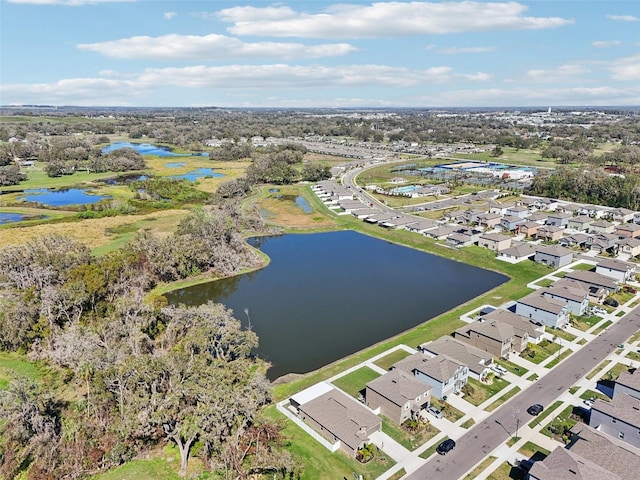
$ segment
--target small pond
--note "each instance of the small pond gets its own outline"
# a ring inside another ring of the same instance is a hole
[[[21,197],[17,200],[24,200],[30,202],[34,202],[45,205],[58,207],[62,206],[91,204],[96,203],[104,199],[111,198],[107,196],[93,195],[86,193],[88,189],[70,189],[53,191],[45,188],[41,189],[34,189],[24,190],[24,197]]]
[[[170,176],[170,178],[185,179],[194,182],[199,179],[203,178],[224,177],[224,174],[214,172],[214,170],[210,168],[200,168],[182,175],[176,175]]]
[[[131,148],[143,155],[153,155],[163,157],[175,157],[198,156],[208,156],[208,153],[204,152],[186,153],[182,154],[174,153],[170,147],[159,146],[147,143],[116,142],[115,142],[101,149],[102,153],[109,153],[115,150],[126,148]]]
[[[168,162],[170,163],[165,163],[164,166],[168,168],[180,168],[185,166],[186,164],[186,162]]]
[[[17,213],[0,212],[0,224],[2,224],[18,222],[22,221],[24,219],[25,215]]]
[[[305,198],[301,196],[297,196],[295,199],[295,203],[302,209],[304,213],[311,213],[314,211],[313,210],[311,206]]]
[[[505,282],[508,278],[503,275],[400,246],[351,231],[311,234],[292,234],[252,239],[252,243],[269,256],[271,261],[267,267],[252,273],[177,290],[166,295],[170,303],[197,305],[211,301],[223,303],[235,312],[235,316],[247,326],[250,318],[252,328],[259,335],[260,343],[257,353],[272,364],[267,376],[273,379],[291,372],[306,373],[416,326]]]

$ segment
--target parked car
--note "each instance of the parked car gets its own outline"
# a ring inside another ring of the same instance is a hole
[[[499,365],[493,365],[492,368],[494,371],[502,375],[503,375],[509,372],[508,371],[507,369]]]
[[[443,416],[442,412],[434,406],[429,406],[428,408],[428,412],[437,418],[442,418]]]
[[[438,454],[443,455],[454,449],[456,445],[454,440],[450,439],[446,439],[448,440],[445,440],[439,444],[436,450]]]
[[[544,407],[540,404],[535,404],[530,406],[527,410],[527,412],[531,415],[536,416],[540,414],[544,409]]]
[[[637,293],[637,290],[629,286],[624,286],[623,290],[626,292],[634,294]]]
[[[586,407],[591,408],[594,402],[594,401],[590,399],[587,399],[583,401],[583,402]]]
[[[612,298],[606,298],[603,303],[608,306],[614,307],[618,307],[619,305],[618,301]]]
[[[518,466],[519,466],[519,468],[525,472],[529,472],[531,469],[534,463],[534,461],[532,460],[521,460]]]
[[[607,314],[606,310],[603,309],[598,307],[593,307],[591,310],[591,314],[596,315],[602,316]]]

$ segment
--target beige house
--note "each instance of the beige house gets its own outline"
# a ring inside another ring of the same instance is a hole
[[[510,325],[514,331],[514,338],[512,342],[512,350],[519,353],[526,349],[528,343],[538,344],[541,339],[545,331],[544,326],[537,325],[527,319],[508,310],[501,309],[497,309],[484,316],[486,321],[496,321],[501,323]]]
[[[395,369],[367,383],[365,397],[367,406],[375,410],[379,409],[380,413],[400,425],[407,420],[416,418],[419,414],[429,406],[430,394],[430,387],[417,379],[411,374],[399,369]]]
[[[494,356],[490,353],[477,348],[464,342],[459,341],[450,336],[443,336],[436,340],[419,346],[419,350],[433,356],[441,356],[449,358],[458,363],[469,366],[469,376],[477,380],[484,380],[491,371],[493,364]]]
[[[496,233],[481,234],[478,240],[478,246],[489,249],[495,251],[499,251],[504,250],[510,247],[512,238],[508,236],[502,234]]]
[[[504,358],[508,358],[511,351],[515,335],[513,326],[492,320],[480,320],[468,324],[458,329],[453,332],[454,339],[464,342],[481,350],[488,352],[497,357]]]
[[[621,238],[640,238],[640,225],[632,223],[627,223],[616,226],[615,233]]]
[[[564,232],[564,228],[559,226],[551,225],[549,226],[543,226],[539,228],[535,235],[536,238],[545,241],[551,241],[549,242],[557,241],[562,237]]]

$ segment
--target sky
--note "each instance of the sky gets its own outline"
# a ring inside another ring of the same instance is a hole
[[[345,1],[304,0],[273,2],[266,0],[229,1],[219,0],[0,0],[0,105],[72,105],[97,106],[295,108],[328,107],[357,108],[399,107],[640,106],[640,0],[458,1]]]

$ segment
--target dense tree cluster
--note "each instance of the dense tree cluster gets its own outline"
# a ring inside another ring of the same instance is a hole
[[[145,231],[124,248],[95,259],[86,247],[64,236],[47,236],[0,250],[0,349],[23,352],[60,370],[59,383],[46,389],[30,380],[16,379],[0,395],[0,477],[11,478],[28,469],[27,479],[79,478],[119,464],[165,440],[175,443],[181,454],[181,471],[184,475],[190,454],[194,451],[210,469],[233,474],[233,478],[244,478],[257,473],[292,473],[297,468],[294,459],[280,448],[279,428],[260,418],[260,407],[270,401],[270,389],[262,372],[266,369],[252,355],[258,340],[253,332],[245,329],[221,304],[208,304],[197,307],[167,306],[163,297],[148,297],[149,290],[160,281],[172,280],[203,272],[224,276],[261,263],[238,232],[242,230],[261,230],[261,222],[242,213],[238,205],[230,204],[196,209],[181,222],[174,234],[162,238]]]

